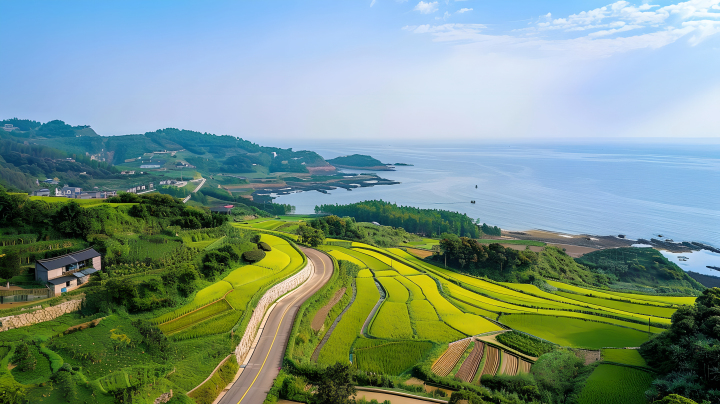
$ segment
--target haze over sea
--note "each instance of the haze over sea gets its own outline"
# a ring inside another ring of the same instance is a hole
[[[635,144],[555,145],[531,145],[452,147],[355,146],[325,144],[301,146],[316,151],[326,158],[355,153],[369,154],[385,163],[410,163],[413,167],[398,166],[395,172],[378,172],[383,177],[401,182],[400,185],[371,187],[349,191],[342,189],[331,191],[327,195],[316,192],[306,192],[280,196],[275,202],[295,205],[298,213],[313,213],[316,205],[337,203],[342,204],[372,199],[379,199],[403,205],[459,211],[487,223],[509,230],[540,229],[573,234],[617,235],[623,234],[632,239],[656,237],[661,234],[676,241],[697,241],[720,247],[720,144],[696,146],[665,144],[648,146]]]

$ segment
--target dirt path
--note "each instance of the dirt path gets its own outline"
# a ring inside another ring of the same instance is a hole
[[[357,290],[354,280],[352,284],[353,291],[351,299],[347,305],[333,323],[326,333],[323,338],[314,351],[311,357],[312,362],[316,362],[319,356],[319,354],[322,348],[326,343],[337,325],[347,311],[351,306],[355,300],[357,294]]]
[[[328,314],[332,309],[342,298],[346,290],[346,286],[337,291],[331,300],[317,312],[312,321],[311,328],[315,331],[319,331],[323,325],[326,319]]]

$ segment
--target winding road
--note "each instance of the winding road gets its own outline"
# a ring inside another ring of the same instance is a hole
[[[300,247],[314,265],[315,271],[306,282],[283,298],[274,308],[268,318],[256,347],[249,361],[239,377],[225,395],[220,399],[219,404],[261,404],[265,399],[279,371],[297,311],[302,304],[329,280],[333,272],[333,264],[331,259],[326,255],[314,249]]]

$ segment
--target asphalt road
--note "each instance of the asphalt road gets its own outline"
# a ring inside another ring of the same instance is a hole
[[[332,260],[326,255],[316,250],[301,247],[303,251],[313,263],[316,270],[304,284],[292,292],[279,303],[275,307],[269,317],[256,348],[246,367],[236,382],[219,402],[221,404],[262,404],[266,397],[279,371],[296,314],[302,304],[328,281],[333,271]]]

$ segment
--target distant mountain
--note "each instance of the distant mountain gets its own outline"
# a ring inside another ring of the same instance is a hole
[[[168,128],[137,135],[101,136],[88,126],[72,126],[58,120],[42,123],[35,121],[14,118],[0,121],[0,128],[8,128],[0,131],[0,179],[8,186],[24,190],[32,190],[36,178],[58,176],[67,183],[78,179],[80,174],[95,178],[107,178],[117,174],[112,166],[150,160],[151,165],[157,162],[157,156],[178,157],[177,164],[193,168],[202,173],[274,173],[278,172],[307,173],[313,168],[335,171],[333,167],[315,152],[261,146],[243,139],[225,135],[221,136],[193,131]],[[66,160],[66,165],[58,165],[60,161],[69,158],[75,160],[74,164]]]

